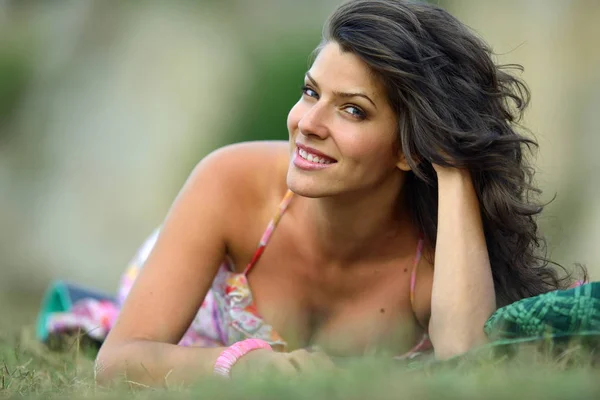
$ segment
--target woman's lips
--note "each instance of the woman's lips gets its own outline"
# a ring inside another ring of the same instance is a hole
[[[307,153],[314,156],[324,159],[332,163],[337,161],[334,158],[318,150],[308,146],[298,143],[296,143],[296,147],[299,149],[303,150]]]
[[[298,145],[294,153],[293,160],[293,164],[300,169],[305,170],[319,170],[327,168],[336,163],[336,161],[332,158],[327,156],[322,153],[308,147],[304,146]]]

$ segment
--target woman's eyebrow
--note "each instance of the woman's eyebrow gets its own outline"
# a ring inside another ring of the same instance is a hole
[[[359,97],[365,98],[367,100],[377,109],[376,105],[366,94],[358,92],[342,92],[334,91],[333,93],[335,96],[344,98]],[[319,89],[319,85],[311,75],[308,71],[306,74],[306,76],[317,89]]]

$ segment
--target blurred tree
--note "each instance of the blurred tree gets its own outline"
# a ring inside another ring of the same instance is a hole
[[[242,109],[230,140],[234,142],[249,140],[287,140],[287,134],[286,121],[289,110],[299,99],[304,76],[309,66],[310,54],[319,42],[318,35],[301,39],[278,41],[265,53],[252,55],[254,75],[251,80],[251,84],[246,93],[246,105]]]
[[[21,97],[24,93],[30,78],[30,61],[22,47],[13,41],[4,37],[0,42],[0,140],[4,140],[9,130],[3,128],[12,114]]]

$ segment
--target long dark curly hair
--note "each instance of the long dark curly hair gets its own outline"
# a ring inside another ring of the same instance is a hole
[[[495,65],[491,48],[467,27],[440,7],[431,4],[398,0],[353,0],[338,7],[325,23],[323,40],[316,52],[329,42],[336,42],[343,51],[351,52],[364,61],[385,84],[389,101],[398,116],[398,141],[413,170],[408,175],[404,191],[404,198],[415,221],[431,247],[435,247],[437,227],[437,179],[431,163],[469,169],[481,206],[481,212],[493,275],[498,306],[552,290],[566,288],[573,277],[563,268],[547,258],[545,241],[539,233],[535,217],[544,209],[535,200],[541,191],[533,185],[533,171],[523,153],[537,147],[537,143],[518,132],[520,119],[529,102],[530,93],[524,82],[510,73],[523,68],[519,65]]]

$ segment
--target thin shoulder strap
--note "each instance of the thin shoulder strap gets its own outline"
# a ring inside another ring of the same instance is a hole
[[[422,254],[424,242],[423,238],[420,238],[417,247],[417,249],[413,264],[410,281],[410,300],[413,311],[414,309],[414,304],[415,292],[417,272],[418,267]]]
[[[247,275],[257,262],[260,258],[271,236],[279,222],[282,216],[286,210],[293,196],[293,192],[290,190],[288,190],[285,195],[283,199],[280,203],[278,208],[274,216],[269,223],[266,229],[261,238],[257,249],[252,258],[250,262],[246,267],[243,273],[245,275]]]

